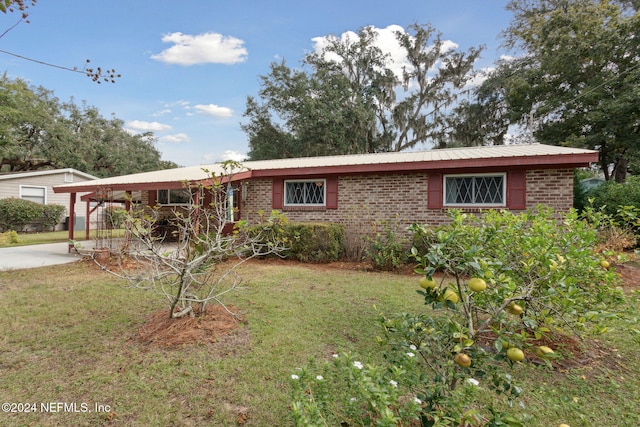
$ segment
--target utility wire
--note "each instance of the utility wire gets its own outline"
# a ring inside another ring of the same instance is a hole
[[[85,70],[80,70],[76,68],[71,68],[50,63],[45,62],[43,61],[37,60],[27,57],[0,49],[0,53],[2,53],[16,57],[22,59],[36,63],[68,71],[77,72],[77,73],[86,74]]]

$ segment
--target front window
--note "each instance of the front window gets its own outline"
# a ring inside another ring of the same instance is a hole
[[[187,205],[191,202],[192,196],[190,190],[185,188],[179,189],[157,190],[157,203],[163,205]]]
[[[26,186],[20,186],[20,198],[26,200],[27,200],[41,204],[46,204],[46,187]]]
[[[455,175],[445,176],[444,188],[445,196],[445,205],[452,206],[505,206],[505,174],[493,174],[491,175]]]
[[[326,184],[326,180],[306,180],[302,181],[285,181],[285,187],[284,185],[285,195],[284,200],[286,206],[325,206]]]

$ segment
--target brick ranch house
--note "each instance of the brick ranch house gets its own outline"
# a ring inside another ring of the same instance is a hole
[[[598,151],[537,144],[445,149],[416,152],[402,152],[297,158],[243,162],[244,169],[232,175],[235,190],[228,200],[237,209],[233,219],[257,220],[259,211],[281,210],[291,221],[310,222],[336,222],[345,224],[347,228],[359,224],[399,218],[402,226],[416,222],[422,224],[440,224],[447,221],[447,210],[457,208],[472,212],[493,208],[521,211],[543,204],[561,212],[569,210],[573,202],[573,173],[575,168],[586,167],[598,160]],[[161,205],[170,210],[189,200],[183,182],[203,182],[212,176],[202,168],[220,173],[220,165],[188,167],[135,174],[55,187],[55,193],[70,193],[70,204],[75,204],[77,193],[102,191],[137,193],[143,206]],[[82,200],[88,202],[93,198],[85,196]],[[73,240],[73,226],[69,237]]]

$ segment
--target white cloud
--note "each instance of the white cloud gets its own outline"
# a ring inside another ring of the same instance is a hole
[[[203,155],[204,160],[209,163],[213,163],[230,160],[232,161],[241,162],[247,159],[249,157],[245,154],[232,150],[225,150],[222,154],[216,153],[208,153]]]
[[[125,125],[128,129],[139,132],[158,132],[170,130],[172,126],[156,122],[150,122],[137,120],[133,120],[126,123]]]
[[[190,139],[188,135],[183,133],[177,133],[179,134],[167,135],[160,138],[159,139],[160,142],[172,143],[173,144],[185,143],[190,142]]]
[[[222,158],[223,161],[229,160],[234,161],[241,162],[247,159],[247,155],[233,150],[227,150],[223,153]]]
[[[248,53],[244,45],[244,41],[234,37],[211,32],[195,35],[190,35],[179,32],[175,32],[164,36],[161,40],[166,43],[173,43],[174,45],[164,50],[160,53],[151,56],[151,58],[162,62],[187,66],[205,63],[212,63],[233,64],[246,61]]]
[[[154,115],[152,116],[157,117],[162,116],[167,114],[171,114],[172,112],[172,110],[170,109],[165,109],[152,114]]]
[[[233,111],[229,108],[225,107],[221,107],[217,105],[213,104],[199,104],[194,106],[194,108],[198,113],[214,117],[223,118],[231,117],[233,115]]]

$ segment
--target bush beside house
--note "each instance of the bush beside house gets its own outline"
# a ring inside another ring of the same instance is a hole
[[[247,232],[251,234],[258,234],[261,229],[264,235],[274,241],[282,241],[287,249],[280,256],[306,262],[329,262],[338,260],[344,255],[344,225],[335,223],[308,223],[288,222],[284,217],[283,221],[276,224],[269,224],[269,233],[264,233],[265,224],[253,225]]]
[[[8,198],[4,199],[0,199],[0,232],[11,230],[21,232],[28,226],[32,226],[37,230],[52,229],[59,223],[62,216],[65,211],[65,207],[60,205],[44,205],[27,200],[15,198]]]

